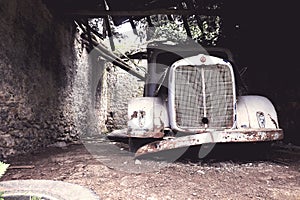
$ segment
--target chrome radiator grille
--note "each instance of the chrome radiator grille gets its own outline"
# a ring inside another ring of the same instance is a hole
[[[231,128],[233,125],[233,116],[234,112],[233,103],[233,81],[230,69],[225,65],[202,65],[200,66],[180,66],[176,67],[174,80],[175,86],[174,91],[176,123],[179,128],[186,129],[195,129],[210,128],[214,129],[225,128]]]

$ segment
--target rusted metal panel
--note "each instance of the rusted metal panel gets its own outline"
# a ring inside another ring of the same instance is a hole
[[[186,136],[169,139],[160,141],[156,141],[148,144],[138,149],[135,155],[140,156],[145,154],[158,152],[160,151],[173,149],[209,143],[214,143],[237,142],[251,142],[268,141],[279,140],[283,139],[283,129],[245,129],[243,130],[230,130],[215,132],[208,132]]]
[[[129,129],[128,136],[128,137],[143,138],[160,138],[164,137],[164,132],[160,132],[164,130],[162,129],[161,129],[155,132],[154,131],[150,131],[147,129],[140,129],[140,130],[137,134],[136,130],[135,132],[133,132],[130,130]]]
[[[168,117],[166,109],[166,106],[164,106],[162,101],[160,98],[150,97],[143,97],[139,98],[135,98],[129,102],[128,111],[128,119],[129,117],[128,126],[128,137],[147,138],[162,138],[164,135],[164,128],[168,126]]]
[[[270,100],[265,97],[261,96],[253,95],[248,95],[244,96],[239,96],[237,102],[237,127],[240,128],[270,128],[274,129],[278,128],[278,122],[276,110]]]

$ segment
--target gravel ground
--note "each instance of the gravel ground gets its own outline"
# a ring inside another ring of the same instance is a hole
[[[106,155],[107,156],[91,155],[91,149],[87,150],[86,145],[79,144],[70,146],[56,147],[50,147],[33,154],[11,158],[6,161],[12,165],[2,180],[39,179],[58,180],[81,185],[91,189],[102,199],[195,199],[282,199],[286,200],[291,199],[300,199],[300,149],[278,148],[273,147],[269,155],[268,159],[262,158],[257,154],[246,157],[240,146],[235,148],[234,152],[239,152],[239,154],[235,154],[223,148],[217,150],[210,156],[203,160],[192,159],[188,156],[184,156],[175,162],[169,163],[161,161],[134,160],[130,154]],[[126,146],[116,145],[122,151],[126,151]]]

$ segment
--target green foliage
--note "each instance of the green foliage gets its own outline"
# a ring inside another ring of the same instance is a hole
[[[3,196],[4,192],[0,192],[0,200],[4,200]]]
[[[30,200],[42,200],[42,198],[40,197],[35,196],[32,196],[31,195]]]
[[[9,166],[10,165],[0,161],[0,178],[3,176]]]
[[[122,28],[118,28],[119,33],[114,35],[116,48],[125,53],[133,52],[146,47],[147,43],[154,41],[171,41],[175,43],[183,43],[192,40],[196,41],[200,44],[207,46],[215,46],[217,43],[220,35],[221,21],[220,17],[216,16],[196,16],[194,15],[187,18],[188,24],[191,32],[192,38],[188,38],[184,25],[182,16],[178,15],[174,15],[167,17],[167,15],[152,15],[150,17],[153,27],[150,27],[145,17],[137,21],[134,21],[136,27],[136,31],[138,35],[134,35],[131,29],[128,31],[123,32]],[[121,38],[120,35],[124,35]]]
[[[181,17],[177,16],[173,16],[174,20],[172,21],[168,20],[168,19],[166,15],[157,15],[151,17],[152,22],[154,25],[154,32],[151,39],[154,40],[168,40],[170,41],[179,42],[187,40],[187,36],[185,31]]]
[[[154,27],[149,27],[147,22],[145,18],[142,19],[136,22],[137,31],[142,41],[146,38],[145,33],[147,33],[147,41],[160,40],[168,40],[177,43],[183,42],[189,40],[185,29],[183,24],[183,20],[182,16],[178,15],[173,15],[170,17],[174,20],[170,20],[166,15],[151,15],[151,21]],[[194,15],[187,18],[188,24],[192,35],[192,39],[198,42],[198,43],[210,46],[215,46],[217,42],[221,32],[221,18],[218,16],[198,16]]]
[[[221,27],[222,21],[220,17],[216,16],[194,15],[187,17],[187,21],[191,32],[192,38],[188,38],[186,29],[184,27],[183,16],[179,15],[153,15],[150,16],[151,22],[151,27],[146,18],[140,18],[134,22],[136,28],[135,32],[137,35],[134,34],[128,22],[118,27],[114,26],[113,21],[110,17],[108,18],[112,31],[113,39],[117,50],[127,54],[145,48],[149,42],[156,41],[171,41],[175,43],[180,43],[188,41],[192,39],[202,45],[207,46],[216,46],[221,33]],[[89,20],[89,25],[102,34],[104,38],[104,44],[109,47],[109,42],[107,38],[107,30],[103,19],[99,18]],[[220,8],[221,6],[215,3],[213,3],[207,7],[214,10]]]
[[[221,26],[221,18],[218,16],[192,16],[188,19],[189,23],[189,27],[190,27],[193,38],[195,40],[199,43],[202,44],[209,46],[214,46],[216,45],[220,35],[221,31],[220,32]]]

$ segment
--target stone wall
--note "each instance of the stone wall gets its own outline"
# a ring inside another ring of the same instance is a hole
[[[75,29],[71,20],[63,19],[52,15],[44,4],[39,0],[34,1],[26,0],[0,0],[0,48],[0,157],[6,157],[13,154],[29,152],[57,141],[63,140],[67,142],[77,140],[78,136],[74,123],[73,114],[74,113],[73,106],[72,86],[77,67],[74,50]]]
[[[126,128],[128,119],[127,115],[128,103],[132,98],[139,97],[143,97],[144,85],[144,81],[139,80],[139,79],[125,71],[108,63],[107,64],[104,77],[104,90],[107,92],[101,96],[101,102],[102,108],[106,108],[104,110],[100,110],[99,114],[106,114],[106,118],[104,122],[106,126],[107,131],[111,131],[113,130]]]
[[[126,72],[102,60],[95,51],[87,52],[80,39],[80,32],[75,27],[73,20],[52,13],[41,0],[9,0],[0,0],[0,127],[0,158],[16,154],[27,153],[60,141],[67,142],[80,141],[80,135],[87,135],[110,131],[114,129],[125,128],[127,123],[127,103],[129,99],[143,94],[143,83],[137,81],[137,79]]]

